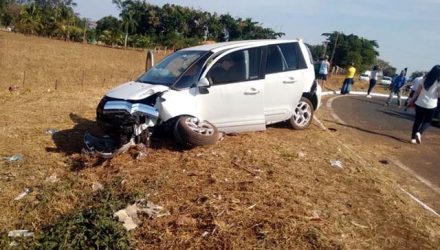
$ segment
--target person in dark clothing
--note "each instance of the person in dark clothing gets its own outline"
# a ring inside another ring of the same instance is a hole
[[[372,70],[371,75],[370,73],[370,78],[369,87],[367,93],[367,98],[371,98],[371,96],[370,94],[373,89],[375,86],[377,82],[379,71],[379,67],[376,65],[375,65]]]
[[[393,79],[390,89],[391,89],[389,97],[385,105],[385,106],[389,106],[390,103],[394,95],[395,94],[396,94],[398,99],[397,102],[398,106],[401,107],[401,90],[402,86],[406,83],[406,79],[405,74],[406,74],[404,70],[401,71],[400,75]]]

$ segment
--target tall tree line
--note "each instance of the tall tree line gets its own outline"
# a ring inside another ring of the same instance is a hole
[[[113,0],[120,10],[119,18],[109,16],[98,20],[96,29],[87,31],[87,40],[96,40],[112,46],[128,46],[145,48],[157,45],[179,48],[197,44],[204,40],[222,41],[229,40],[258,39],[273,39],[281,37],[285,33],[277,32],[269,28],[265,28],[250,18],[234,18],[228,14],[222,15],[166,3],[163,7],[150,4],[143,0]],[[74,11],[75,1],[69,0],[0,0],[0,21],[5,26],[13,26],[15,30],[19,32],[51,37],[57,37],[67,40],[82,41],[86,20],[79,17]]]
[[[181,48],[195,45],[207,40],[217,41],[260,39],[274,39],[282,37],[284,33],[267,28],[249,18],[236,18],[228,14],[218,14],[172,4],[166,4],[162,6],[153,5],[144,0],[112,0],[120,11],[119,18],[108,16],[97,21],[95,29],[86,29],[87,25],[86,20],[81,18],[74,12],[73,8],[77,4],[72,0],[0,0],[0,22],[6,26],[12,26],[19,32],[57,38],[72,41],[94,41],[113,46],[126,46],[142,48],[150,48],[156,46],[165,46],[169,48]],[[348,35],[337,31],[330,33],[323,33],[325,40],[324,45],[313,45],[309,46],[315,59],[328,55],[331,59],[332,64],[344,67],[354,61],[359,73],[377,64],[382,65],[384,70],[388,74],[394,73],[395,69],[385,62],[378,59],[378,43],[352,34]]]
[[[314,57],[317,60],[327,55],[330,59],[332,65],[337,65],[341,67],[345,67],[352,63],[354,63],[359,73],[369,69],[374,65],[380,65],[387,73],[392,71],[391,67],[388,63],[378,59],[379,53],[376,48],[379,48],[377,41],[363,38],[353,34],[347,35],[341,32],[335,31],[331,33],[325,33],[321,34],[326,38],[323,45],[313,45],[309,46]]]

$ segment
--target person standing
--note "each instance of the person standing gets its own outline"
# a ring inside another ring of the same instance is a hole
[[[411,144],[421,143],[421,139],[422,135],[426,130],[429,126],[432,120],[433,116],[438,104],[437,103],[440,96],[440,65],[435,65],[427,74],[423,81],[419,85],[415,93],[410,102],[415,103],[415,107],[416,113],[411,136]]]
[[[409,102],[414,95],[419,85],[423,80],[425,74],[424,73],[420,76],[415,78],[411,83],[410,92],[408,97],[406,101],[405,102],[405,111],[407,110]]]
[[[395,94],[396,94],[398,99],[397,102],[398,106],[401,107],[401,90],[402,86],[406,83],[406,79],[405,75],[406,73],[403,69],[400,74],[396,77],[394,78],[390,87],[391,89],[389,97],[385,105],[385,106],[389,106],[394,95]]]
[[[326,56],[321,60],[320,64],[319,73],[319,78],[317,79],[321,80],[321,86],[324,91],[324,86],[327,80],[330,64],[328,61],[328,56]]]
[[[372,70],[371,75],[370,73],[370,78],[369,87],[367,93],[367,98],[371,98],[371,96],[370,94],[372,90],[375,86],[377,82],[379,71],[379,67],[376,65],[375,65]]]
[[[354,66],[354,65],[353,61],[348,67],[347,69],[346,76],[343,83],[341,90],[341,94],[349,94],[349,93],[351,89],[351,85],[353,84],[353,80],[356,70]]]

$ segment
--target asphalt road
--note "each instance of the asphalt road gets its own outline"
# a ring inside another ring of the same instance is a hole
[[[374,97],[370,100],[364,96],[351,96],[342,96],[334,98],[330,97],[325,101],[332,99],[331,110],[336,114],[335,119],[340,118],[339,122],[346,123],[342,126],[348,127],[359,132],[359,136],[363,137],[366,143],[371,143],[373,148],[375,144],[384,144],[389,145],[396,149],[394,157],[417,174],[427,180],[438,188],[440,187],[440,128],[431,126],[422,137],[422,144],[418,145],[414,145],[409,143],[414,116],[414,108],[406,111],[402,108],[398,108],[394,99],[392,104],[388,108],[384,105],[386,98],[382,97]]]

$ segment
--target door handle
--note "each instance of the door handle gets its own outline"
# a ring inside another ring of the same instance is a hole
[[[255,95],[259,93],[260,93],[260,91],[254,88],[250,88],[249,90],[244,92],[245,95]]]
[[[286,81],[285,79],[283,82],[285,84],[292,84],[296,82],[295,78],[293,77],[288,77]]]

